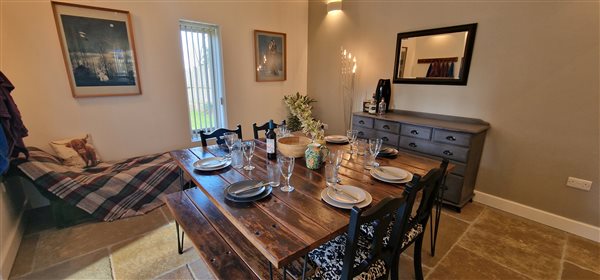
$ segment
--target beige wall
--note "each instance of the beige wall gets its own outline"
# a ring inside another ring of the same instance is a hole
[[[103,159],[118,159],[131,156],[168,150],[191,145],[185,93],[185,78],[183,70],[178,21],[183,19],[218,24],[221,28],[226,96],[229,126],[242,123],[245,137],[252,138],[251,124],[272,118],[279,121],[285,117],[286,112],[281,100],[283,95],[297,92],[306,93],[307,53],[307,3],[303,1],[179,1],[175,3],[167,1],[99,1],[93,5],[131,11],[143,95],[130,97],[111,97],[80,99],[72,99],[50,3],[49,1],[13,1],[1,0],[0,49],[0,68],[16,86],[13,96],[18,104],[30,133],[25,144],[46,148],[48,141],[76,135],[85,132],[90,132]],[[287,82],[255,83],[253,49],[253,29],[266,30],[287,33]]]
[[[317,99],[316,112],[322,120],[329,124],[331,133],[341,133],[343,129],[342,107],[327,106],[341,100],[338,87],[339,49],[342,45],[358,57],[357,91],[362,95],[373,92],[379,78],[392,78],[396,33],[477,22],[478,26],[468,86],[403,85],[393,84],[392,108],[478,118],[488,121],[492,126],[486,141],[476,189],[494,195],[596,226],[600,225],[599,158],[599,59],[599,3],[515,2],[421,3],[415,2],[343,1],[343,13],[326,15],[324,1],[314,1],[309,4],[308,94]],[[587,192],[565,187],[567,176],[573,176],[593,181],[592,190]]]

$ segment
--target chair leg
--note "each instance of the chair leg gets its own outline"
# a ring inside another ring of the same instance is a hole
[[[417,239],[414,244],[414,258],[413,256],[414,262],[414,267],[415,279],[417,280],[421,280],[423,279],[422,266],[422,261],[421,256],[422,252],[423,234],[421,234]]]
[[[179,254],[183,254],[184,233],[182,229],[180,235],[180,230],[179,225],[176,221],[175,225],[176,225],[177,238],[178,252]]]

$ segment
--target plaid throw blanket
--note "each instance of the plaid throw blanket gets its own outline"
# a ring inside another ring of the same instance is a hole
[[[37,148],[29,148],[30,156],[28,161],[21,162],[18,166],[38,187],[42,187],[66,202],[79,208],[104,221],[111,221],[122,218],[144,214],[164,203],[159,198],[166,194],[176,191],[180,188],[179,181],[178,167],[168,153],[136,157],[120,161],[101,163],[94,167],[83,169],[62,165],[59,159]]]

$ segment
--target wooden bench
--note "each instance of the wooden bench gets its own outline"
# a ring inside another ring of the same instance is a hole
[[[168,195],[165,200],[167,205],[178,224],[190,238],[194,246],[213,274],[220,279],[269,279],[270,271],[269,263],[256,248],[208,199],[204,193],[195,187],[184,191]],[[283,279],[282,274],[273,269],[273,279]]]

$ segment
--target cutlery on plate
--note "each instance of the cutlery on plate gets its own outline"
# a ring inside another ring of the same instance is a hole
[[[401,178],[404,176],[401,176],[398,174],[394,172],[392,172],[388,170],[383,169],[382,167],[378,167],[377,170],[381,172],[381,173],[388,174],[397,178]]]
[[[356,202],[360,201],[359,200],[359,198],[358,198],[352,194],[342,189],[338,188],[334,186],[332,186],[333,190],[337,193],[342,194],[352,199]]]
[[[236,194],[235,195],[252,190],[260,188],[264,186],[269,185],[269,183],[267,183],[261,182],[257,184],[252,186],[245,187],[236,191],[232,192],[232,194]]]
[[[201,166],[211,166],[219,164],[226,161],[227,159],[225,158],[221,158],[223,159],[208,161],[206,161],[201,164]]]

